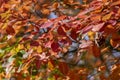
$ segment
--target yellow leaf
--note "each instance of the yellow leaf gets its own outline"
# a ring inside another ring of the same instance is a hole
[[[106,21],[109,20],[112,15],[112,13],[110,13],[102,17],[102,21]]]
[[[27,49],[30,49],[30,43],[27,43],[26,45]]]
[[[17,52],[25,47],[24,46],[23,44],[18,44],[17,49],[16,47]]]
[[[7,27],[9,20],[5,20],[7,21],[2,25],[2,29],[5,29]]]
[[[38,46],[37,51],[39,53],[43,52],[42,51],[42,47],[40,46]]]
[[[1,18],[5,20],[9,18],[11,16],[10,11],[9,9],[7,12],[0,14]]]
[[[52,63],[49,61],[48,64],[48,68],[51,70],[53,70],[54,67]]]
[[[10,52],[10,53],[15,54],[16,52],[15,48],[13,48]]]
[[[90,40],[94,40],[95,36],[95,32],[91,31],[90,31],[87,33]]]

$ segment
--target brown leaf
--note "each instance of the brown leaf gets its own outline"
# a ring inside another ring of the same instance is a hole
[[[12,26],[8,26],[6,29],[6,32],[10,35],[16,34],[15,33],[15,31],[13,27]]]
[[[67,75],[67,74],[69,70],[69,66],[64,62],[59,62],[58,67],[59,65],[59,70],[60,70],[62,74]]]
[[[97,45],[94,45],[92,46],[93,54],[95,57],[100,57],[100,52],[101,54],[100,49]]]

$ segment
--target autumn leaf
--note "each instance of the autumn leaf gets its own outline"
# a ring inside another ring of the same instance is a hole
[[[96,58],[100,57],[101,54],[100,49],[97,45],[94,45],[92,46],[93,54]]]
[[[15,31],[13,27],[12,26],[8,26],[6,29],[6,32],[10,35],[16,34],[15,33]]]
[[[42,13],[46,15],[48,15],[50,12],[50,10],[48,9],[42,9]]]
[[[39,46],[39,42],[37,41],[31,41],[30,45],[33,46]]]
[[[37,52],[40,53],[42,52],[42,47],[40,46],[37,47]]]
[[[112,13],[110,13],[102,17],[102,21],[106,21],[110,19],[112,15]]]
[[[62,27],[60,27],[62,26],[58,27],[57,31],[59,35],[66,36],[66,34]]]
[[[58,1],[57,3],[56,1],[55,3],[53,3],[52,7],[53,9],[57,9],[59,5]]]
[[[60,70],[62,74],[67,75],[69,70],[69,66],[64,62],[59,62],[59,64],[58,65]]]
[[[38,59],[36,59],[35,62],[37,69],[39,69],[41,65],[42,61]]]
[[[56,42],[52,42],[51,47],[54,52],[58,52],[59,50],[59,43]]]
[[[70,37],[75,40],[77,39],[78,35],[78,34],[75,29],[72,29],[71,32]]]
[[[48,63],[48,68],[51,70],[55,69],[54,68],[53,64],[52,64],[50,60]]]
[[[96,32],[90,31],[87,33],[90,40],[94,41],[95,37],[95,33]]]

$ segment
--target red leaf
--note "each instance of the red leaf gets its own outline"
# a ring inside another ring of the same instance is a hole
[[[13,27],[12,26],[8,26],[6,29],[6,32],[11,35],[15,34],[15,31]]]
[[[41,60],[35,60],[36,68],[39,69],[41,65]]]
[[[78,36],[78,34],[76,30],[74,29],[72,29],[70,36],[72,39],[76,40]]]
[[[69,30],[70,30],[71,27],[66,25],[69,25],[67,24],[63,24],[63,26],[66,31]],[[69,22],[69,24],[70,24],[70,23]]]
[[[65,36],[66,34],[63,29],[62,27],[58,27],[57,31],[59,35]]]
[[[19,42],[30,40],[30,38],[25,37]]]
[[[66,44],[67,42],[67,40],[66,39],[62,39],[61,41],[60,39],[60,43]]]
[[[69,70],[69,66],[64,62],[59,62],[58,67],[59,65],[59,70],[60,70],[62,74],[67,75],[67,74]]]
[[[29,44],[32,46],[39,46],[39,42],[37,41],[33,41]]]
[[[95,57],[100,57],[100,49],[97,45],[93,45],[95,46],[92,46],[93,54]]]
[[[53,42],[51,45],[51,47],[54,52],[58,52],[59,50],[59,44],[57,42]]]

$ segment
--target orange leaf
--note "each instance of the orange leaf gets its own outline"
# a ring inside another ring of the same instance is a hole
[[[56,9],[57,9],[59,5],[60,4],[56,2],[51,6]]]
[[[48,15],[50,12],[50,10],[46,9],[42,9],[42,13],[46,15]]]
[[[111,6],[115,6],[120,4],[120,0],[119,0],[115,2],[113,2]]]
[[[67,75],[67,74],[69,70],[69,69],[68,65],[64,62],[59,62],[58,67],[59,65],[59,69],[61,72],[62,73],[65,75]]]
[[[100,49],[97,45],[93,45],[95,46],[92,46],[93,55],[96,57],[100,57]]]
[[[112,47],[116,47],[117,43],[114,41],[112,40],[114,39],[110,39],[110,43]]]

